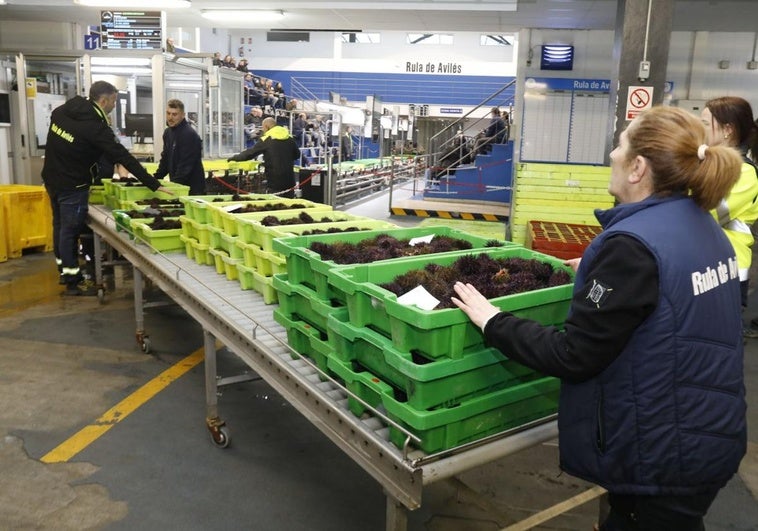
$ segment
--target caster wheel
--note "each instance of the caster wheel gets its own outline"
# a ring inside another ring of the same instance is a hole
[[[225,426],[220,426],[215,433],[211,432],[211,438],[214,445],[220,448],[227,448],[230,443],[230,436],[228,430]]]
[[[142,352],[146,354],[150,352],[151,350],[151,343],[149,338],[145,337],[142,341],[141,346],[140,344]]]
[[[105,300],[105,293],[103,289],[101,287],[97,292],[97,297],[100,304],[104,304]]]

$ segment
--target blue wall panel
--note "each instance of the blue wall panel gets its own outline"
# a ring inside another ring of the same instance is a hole
[[[282,82],[286,94],[292,94],[292,78],[304,86],[319,99],[329,101],[329,91],[334,91],[351,101],[364,101],[367,95],[378,95],[383,102],[405,103],[477,105],[515,78],[508,77],[418,74],[400,74],[314,71],[255,70],[255,74]],[[492,102],[498,105],[509,105],[513,103],[515,91],[515,85]]]

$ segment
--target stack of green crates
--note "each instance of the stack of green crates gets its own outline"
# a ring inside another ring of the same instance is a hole
[[[229,204],[233,202],[236,196],[238,201],[243,202],[275,199],[275,196],[268,194],[255,194],[233,195],[227,194],[225,195],[214,195],[184,196],[180,198],[185,208],[187,217],[201,223],[211,223],[211,218],[209,205],[222,202]]]
[[[269,201],[277,198],[269,194],[256,194],[234,195],[220,195],[184,196],[179,198],[184,206],[186,214],[181,220],[182,224],[182,235],[180,239],[185,245],[185,252],[190,259],[194,259],[200,265],[216,265],[217,258],[210,252],[218,247],[215,243],[214,237],[222,231],[216,230],[212,222],[214,206],[224,205],[243,204],[248,202]]]
[[[332,211],[333,207],[301,199],[291,199],[268,195],[258,196],[252,195],[250,200],[238,200],[206,203],[204,215],[206,222],[205,226],[208,236],[208,254],[218,273],[225,274],[229,280],[238,280],[242,289],[254,289],[263,295],[265,303],[276,303],[276,294],[272,288],[270,279],[255,271],[254,265],[248,269],[244,262],[244,250],[238,243],[239,217],[259,214],[261,218],[272,215],[287,215],[306,210],[310,212]],[[260,207],[274,207],[280,204],[284,210],[269,210],[257,212],[245,212],[244,208],[249,205]],[[197,258],[203,259],[202,254],[195,253]]]
[[[105,206],[112,209],[128,210],[132,206],[135,201],[152,198],[165,199],[175,199],[189,194],[189,186],[169,182],[165,180],[160,181],[161,186],[170,190],[172,194],[156,191],[154,192],[145,186],[131,182],[121,182],[108,179],[103,179],[103,201]]]
[[[305,239],[290,238],[275,241],[276,248],[287,254],[287,274],[274,276],[274,285],[279,291],[280,306],[274,313],[275,320],[284,326],[293,349],[310,358],[325,372],[343,382],[360,400],[348,399],[348,407],[358,416],[365,411],[364,403],[383,411],[398,424],[421,439],[420,448],[429,453],[440,451],[551,415],[557,410],[559,383],[509,359],[502,353],[485,345],[481,332],[459,309],[425,310],[396,303],[398,297],[378,286],[400,275],[431,263],[447,266],[464,255],[485,253],[494,258],[514,257],[539,260],[570,272],[559,260],[515,245],[395,259],[360,265],[319,264],[317,257],[302,250],[313,242]],[[547,325],[563,326],[574,287],[570,284],[492,299],[492,303],[500,308]],[[403,431],[390,427],[390,439],[399,447],[406,441]],[[314,282],[316,271],[327,278],[327,286],[321,280]]]
[[[394,224],[340,212],[308,210],[308,214],[315,218],[313,223],[264,226],[261,222],[266,213],[241,214],[239,218],[239,236],[237,244],[242,250],[244,261],[238,266],[240,270],[240,281],[244,288],[246,281],[252,281],[254,290],[263,285],[267,293],[272,293],[267,299],[273,301],[278,300],[272,276],[286,271],[286,258],[273,250],[273,242],[276,238],[301,234],[316,230],[326,231],[331,230],[369,230],[397,228]],[[273,213],[283,221],[295,217],[291,212]]]
[[[278,238],[273,241],[273,251],[282,255],[286,260],[289,283],[302,284],[314,290],[318,297],[326,300],[335,298],[345,303],[342,293],[331,289],[327,281],[328,271],[344,266],[330,260],[323,260],[321,256],[309,248],[315,243],[331,244],[340,243],[356,244],[383,235],[388,235],[401,240],[410,240],[432,236],[437,237],[443,236],[465,241],[470,243],[472,249],[484,248],[492,244],[491,240],[449,227],[430,227],[399,228],[331,234],[323,234]],[[511,242],[499,242],[499,246],[512,246]]]

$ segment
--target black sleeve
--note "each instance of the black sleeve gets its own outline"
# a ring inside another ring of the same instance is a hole
[[[115,163],[121,164],[143,184],[153,191],[157,190],[162,184],[146,171],[144,167],[132,156],[124,146],[117,141],[113,132],[107,124],[102,123],[94,135],[93,142],[102,152],[103,156]]]
[[[588,379],[603,371],[620,354],[634,331],[657,307],[659,287],[657,262],[646,247],[630,236],[618,235],[606,240],[587,270],[586,281],[574,294],[564,330],[543,326],[536,322],[518,318],[506,312],[497,313],[485,326],[485,336],[488,343],[502,351],[508,357],[546,374],[576,382]]]
[[[168,137],[168,132],[169,128],[166,128],[162,136],[163,143],[162,152],[160,156],[159,164],[157,169],[155,173],[153,174],[156,179],[161,179],[169,174],[168,161],[168,156],[169,144],[170,140]]]
[[[231,161],[245,161],[253,159],[260,154],[265,152],[270,142],[269,138],[267,138],[262,141],[258,142],[250,148],[241,152],[241,153],[234,155],[227,160]]]
[[[296,159],[300,158],[301,155],[300,150],[294,138],[290,138],[291,152],[291,156],[292,160],[296,160]]]

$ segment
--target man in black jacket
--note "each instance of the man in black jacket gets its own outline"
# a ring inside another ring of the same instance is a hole
[[[177,99],[172,99],[167,102],[166,120],[168,125],[163,134],[163,148],[159,165],[154,177],[160,179],[169,174],[171,182],[190,186],[190,195],[204,195],[206,191],[204,172],[202,164],[202,142],[199,136],[186,120],[183,102]]]
[[[102,156],[131,173],[150,189],[172,193],[162,187],[117,140],[109,124],[108,115],[114,108],[118,91],[112,84],[102,81],[92,83],[88,99],[76,96],[57,108],[52,113],[46,144],[42,179],[50,197],[53,215],[53,229],[54,253],[66,288],[65,295],[96,295],[96,289],[81,283],[83,279],[78,260],[78,237],[85,230],[88,207],[89,189],[98,172],[98,162]]]
[[[267,182],[267,193],[273,193],[284,192],[277,194],[283,197],[293,198],[295,182],[294,171],[294,161],[300,157],[300,151],[295,141],[285,127],[277,125],[275,118],[267,117],[262,122],[263,134],[260,141],[251,148],[229,158],[228,161],[240,161],[251,160],[263,153],[264,161],[264,171]]]

